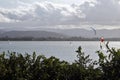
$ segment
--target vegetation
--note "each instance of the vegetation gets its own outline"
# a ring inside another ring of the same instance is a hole
[[[42,37],[38,38],[32,37],[15,37],[11,38],[6,36],[7,37],[0,37],[0,41],[9,41],[7,40],[14,41],[95,41],[100,39],[96,38],[91,38],[77,37],[59,37],[61,38],[55,37]]]
[[[77,52],[77,57],[78,59],[74,61],[76,62],[70,63],[65,61],[61,61],[57,58],[52,56],[48,58],[42,55],[36,56],[35,52],[31,55],[27,54],[23,55],[18,53],[12,52],[8,52],[7,54],[3,52],[4,53],[0,54],[0,80],[120,80],[120,49],[109,48],[108,43],[106,44],[107,50],[108,57],[107,55],[106,57],[102,51],[97,51],[98,57],[99,55],[99,60],[97,61],[93,61],[93,60],[89,58],[89,55],[85,56],[85,54],[80,46],[76,52]]]
[[[95,37],[93,38],[77,37],[42,37],[38,38],[32,37],[11,37],[5,36],[7,37],[0,37],[0,41],[97,41],[100,39],[96,37],[95,39]],[[109,41],[120,41],[120,38],[107,38],[104,40]]]

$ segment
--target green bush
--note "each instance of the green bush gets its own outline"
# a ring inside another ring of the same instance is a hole
[[[85,56],[85,54],[80,46],[76,52],[77,52],[77,58],[79,58],[72,63],[68,63],[67,61],[61,61],[57,58],[52,56],[48,58],[42,55],[36,56],[36,55],[35,51],[32,55],[26,54],[25,55],[13,52],[7,52],[9,53],[2,52],[4,53],[0,54],[0,80],[120,80],[120,49],[110,48],[109,49],[108,42],[106,45],[108,56],[105,56],[103,52],[101,51],[97,51],[98,57],[99,55],[99,59],[98,61],[94,61],[88,57],[90,56],[89,55]]]
[[[110,48],[109,49],[108,43],[109,43],[108,41],[106,45],[108,56],[105,56],[103,52],[97,51],[97,52],[99,55],[99,66],[101,70],[102,73],[101,78],[102,76],[102,80],[120,80],[120,49]]]

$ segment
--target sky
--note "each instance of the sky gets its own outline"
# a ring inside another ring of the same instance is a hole
[[[96,29],[113,29],[120,28],[120,0],[0,0],[0,29],[9,30],[35,30],[53,28],[63,29],[80,28],[86,28],[92,27]]]

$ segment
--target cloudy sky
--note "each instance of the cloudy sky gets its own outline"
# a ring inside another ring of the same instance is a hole
[[[0,0],[0,29],[13,30],[34,30],[50,28],[60,28],[64,29],[71,28],[86,28],[86,29],[92,26],[93,27],[97,29],[109,29],[120,28],[120,1],[118,0]]]

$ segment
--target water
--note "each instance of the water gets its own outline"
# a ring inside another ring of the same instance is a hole
[[[95,60],[98,59],[97,53],[94,53],[98,50],[100,50],[100,42],[96,41],[71,41],[73,42],[67,41],[0,41],[0,52],[2,53],[3,51],[7,52],[8,50],[14,52],[18,52],[23,54],[27,53],[31,54],[35,51],[37,55],[45,55],[47,57],[54,56],[58,58],[60,58],[60,60],[64,60],[70,62],[75,62],[73,61],[77,59],[76,57],[77,53],[75,52],[80,45],[87,56],[89,53],[90,57],[91,58]],[[120,42],[110,42],[110,44],[109,45],[113,47],[120,48]],[[105,51],[105,47],[103,47],[103,51]]]

